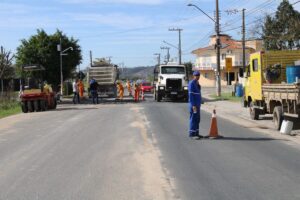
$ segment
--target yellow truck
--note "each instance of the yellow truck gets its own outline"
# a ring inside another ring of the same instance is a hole
[[[294,66],[294,62],[300,60],[300,50],[287,50],[285,51],[279,51],[257,52],[250,55],[250,61],[246,70],[246,74],[244,82],[244,94],[243,103],[245,107],[249,107],[250,117],[254,120],[259,119],[259,115],[272,114],[276,129],[280,130],[282,122],[285,116],[294,117],[300,119],[300,83],[298,82],[287,84],[286,81],[286,66]]]

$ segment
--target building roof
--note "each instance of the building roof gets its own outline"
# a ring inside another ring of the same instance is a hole
[[[233,40],[230,36],[223,34],[225,35],[220,35],[221,49],[233,50],[238,49],[242,49],[242,43],[241,41]],[[214,51],[216,49],[215,46],[216,45],[212,45],[205,47],[196,49],[191,52],[194,54],[198,54],[207,51]],[[252,49],[251,47],[247,47],[246,45],[246,49]],[[210,37],[213,38],[217,37],[214,35]]]

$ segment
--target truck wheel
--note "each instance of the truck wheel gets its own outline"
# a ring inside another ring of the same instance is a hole
[[[184,100],[186,101],[184,102],[189,102],[189,97],[187,95]],[[202,101],[203,103],[203,100]]]
[[[57,101],[55,97],[53,100],[53,109],[56,109],[57,105]]]
[[[40,110],[40,105],[39,100],[37,100],[33,102],[34,104],[34,110],[37,112],[41,111]]]
[[[28,112],[33,112],[34,110],[33,102],[31,101],[27,101],[27,104]]]
[[[43,99],[42,101],[41,99],[40,104],[41,111],[46,111],[46,103]]]
[[[250,104],[250,109],[249,107],[250,112],[250,116],[252,120],[258,120],[259,119],[259,115],[260,111],[258,108],[254,108],[254,105],[252,101]]]
[[[162,98],[160,94],[157,94],[156,100],[158,101],[156,102],[160,102]]]
[[[282,108],[281,106],[277,106],[274,108],[273,115],[273,119],[275,126],[276,129],[279,130],[280,130],[283,119],[283,115]]]
[[[21,108],[23,113],[27,113],[28,111],[27,102],[25,101],[26,102],[21,102]]]

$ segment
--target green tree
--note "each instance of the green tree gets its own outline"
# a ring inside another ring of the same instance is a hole
[[[184,63],[184,64],[187,70],[187,73],[189,76],[193,74],[193,69],[192,71],[193,65],[191,62],[188,62]]]
[[[63,56],[63,68],[62,66],[63,76],[64,80],[71,78],[73,75],[77,65],[81,63],[82,58],[80,46],[78,44],[78,40],[74,39],[73,37],[69,38],[58,29],[53,35],[48,35],[43,29],[37,30],[37,34],[30,37],[28,40],[24,39],[21,41],[21,45],[17,49],[16,63],[18,68],[18,72],[21,73],[21,67],[25,65],[40,65],[44,67],[45,71],[38,72],[34,72],[32,75],[33,77],[40,78],[47,81],[55,86],[55,87],[60,84],[60,52],[57,51],[57,46],[60,42],[61,38],[62,46],[61,50],[63,50],[69,47],[73,47],[73,51],[67,51],[67,55]]]
[[[1,91],[1,95],[3,95],[3,89],[4,82],[3,84],[3,79],[11,79],[14,75],[14,69],[12,63],[12,61],[14,57],[10,51],[5,51],[5,50],[1,45],[0,58],[0,75]]]
[[[265,45],[266,50],[277,50],[290,49],[299,48],[300,31],[299,29],[300,13],[294,10],[292,5],[290,4],[288,0],[283,0],[278,7],[275,16],[273,17],[269,15],[266,16],[264,24],[262,28],[263,32],[262,38],[263,38]]]

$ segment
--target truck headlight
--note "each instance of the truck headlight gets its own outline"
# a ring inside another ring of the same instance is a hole
[[[188,90],[188,87],[183,87],[184,90]]]
[[[164,87],[159,87],[160,90],[164,90]]]

